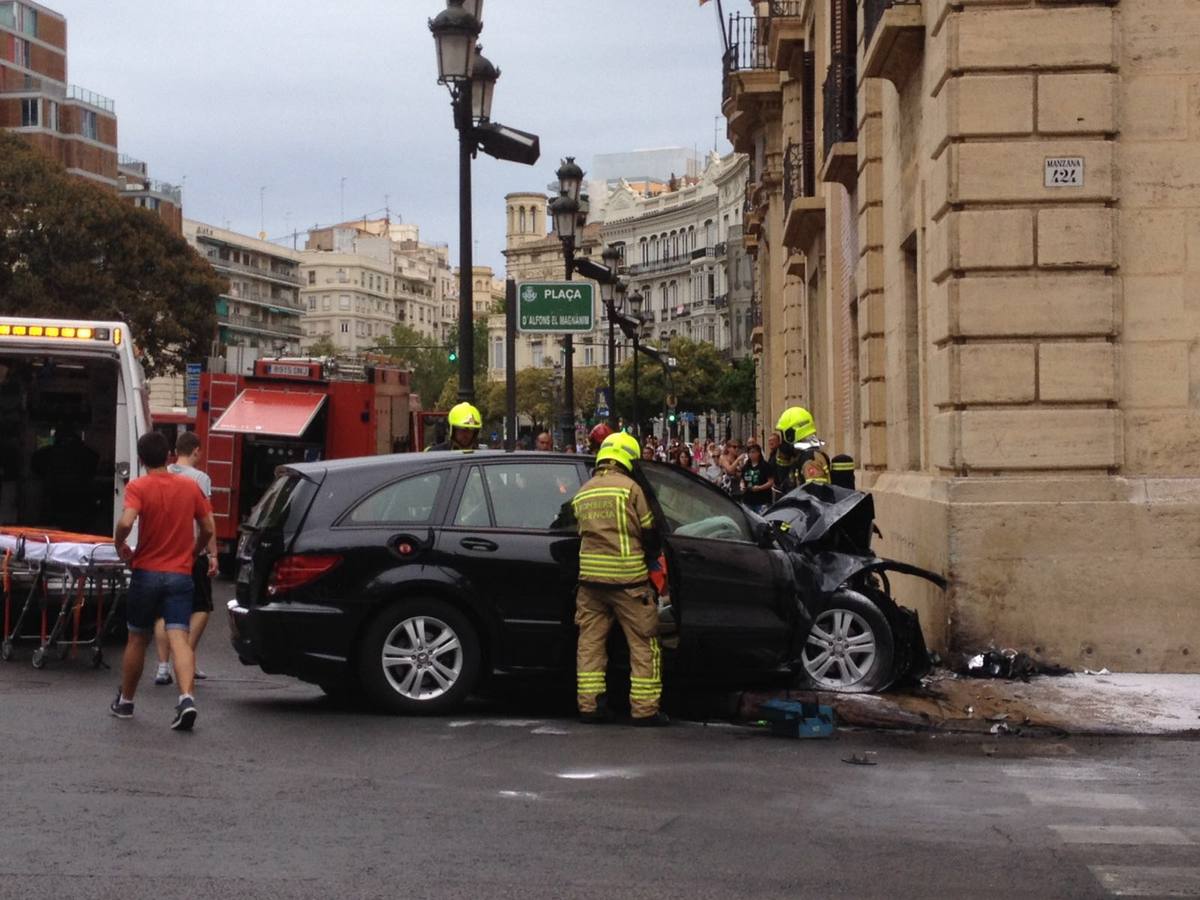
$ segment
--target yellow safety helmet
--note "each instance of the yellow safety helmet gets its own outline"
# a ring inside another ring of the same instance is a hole
[[[468,402],[461,402],[450,409],[448,416],[448,423],[451,428],[473,429],[478,430],[482,428],[482,417],[477,408]]]
[[[638,441],[631,435],[622,431],[611,434],[603,441],[596,455],[596,461],[597,465],[607,460],[615,461],[628,471],[632,473],[634,461],[640,458],[641,450]]]
[[[795,406],[784,410],[777,423],[776,430],[780,432],[783,443],[788,445],[797,443],[815,434],[816,428],[812,414],[806,408]]]

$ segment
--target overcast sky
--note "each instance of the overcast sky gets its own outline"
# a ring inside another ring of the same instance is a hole
[[[116,100],[120,151],[148,162],[152,177],[185,185],[185,216],[255,235],[260,229],[260,187],[265,186],[263,225],[271,238],[340,219],[343,176],[345,218],[382,214],[386,195],[393,214],[420,225],[423,239],[449,243],[457,261],[457,142],[445,88],[436,84],[435,52],[426,21],[445,6],[434,0],[41,0],[68,17],[68,80]],[[501,70],[492,119],[541,135],[542,160],[532,168],[479,156],[474,165],[476,263],[503,267],[504,193],[545,189],[562,155],[573,154],[587,168],[593,154],[669,146],[713,149],[715,116],[720,113],[721,43],[714,3],[700,8],[696,0],[484,0],[484,52]],[[729,152],[722,121],[718,149]]]

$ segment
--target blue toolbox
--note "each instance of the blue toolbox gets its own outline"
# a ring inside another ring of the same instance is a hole
[[[778,736],[794,738],[806,738],[829,737],[835,732],[836,720],[834,710],[830,706],[792,700],[773,699],[760,704],[758,708],[760,717],[769,723],[771,732]]]

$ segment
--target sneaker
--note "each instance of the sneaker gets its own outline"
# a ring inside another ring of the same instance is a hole
[[[183,698],[175,708],[175,716],[170,726],[172,730],[190,731],[194,726],[198,713],[194,701],[190,698]]]
[[[159,686],[173,684],[173,678],[170,667],[168,663],[159,663],[154,680],[154,684]]]
[[[194,678],[197,680],[204,680],[208,678],[207,674],[203,671],[198,668],[197,667],[194,673]]]
[[[110,711],[111,715],[118,718],[127,719],[132,718],[134,713],[134,703],[131,701],[122,702],[120,690],[118,690],[117,694],[110,706]]]
[[[641,717],[633,717],[632,724],[637,727],[660,727],[670,725],[670,720],[666,713],[660,711],[651,716]]]

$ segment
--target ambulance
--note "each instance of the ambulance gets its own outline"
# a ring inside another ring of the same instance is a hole
[[[0,526],[31,526],[110,537],[122,508],[126,483],[139,474],[136,441],[151,427],[145,378],[126,323],[78,319],[0,317]]]

